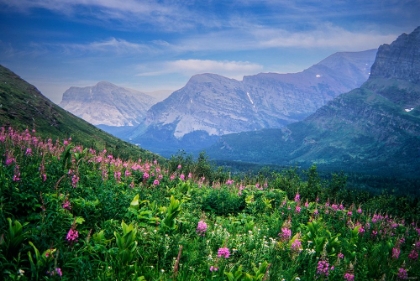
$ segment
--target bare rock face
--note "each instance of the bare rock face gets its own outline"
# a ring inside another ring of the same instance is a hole
[[[123,126],[135,126],[142,122],[148,109],[157,101],[154,98],[143,93],[133,90],[120,87],[108,82],[98,82],[95,86],[87,87],[70,87],[64,94],[60,106],[68,111],[94,125]]]
[[[364,52],[342,53],[337,53],[302,72],[291,74],[263,73],[256,75],[244,77],[243,82],[213,74],[202,74],[193,76],[183,88],[175,92],[165,100],[151,107],[147,114],[144,126],[150,128],[143,137],[146,138],[151,129],[156,130],[165,127],[166,131],[170,123],[173,129],[173,136],[178,139],[190,133],[197,131],[205,131],[208,135],[218,136],[236,132],[251,131],[266,128],[280,128],[286,125],[303,119],[340,94],[360,86],[369,76],[370,68],[375,58],[376,50],[369,50]]]
[[[391,78],[400,79],[411,83],[418,84],[420,83],[420,66],[418,62],[420,59],[420,48],[418,47],[420,44],[420,26],[413,31],[413,32],[408,35],[404,33],[397,38],[391,45],[385,44],[380,46],[377,55],[376,60],[372,67],[371,74],[371,78]]]

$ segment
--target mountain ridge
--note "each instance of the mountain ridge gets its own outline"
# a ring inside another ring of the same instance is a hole
[[[144,118],[148,109],[158,100],[142,92],[117,86],[107,81],[99,81],[95,86],[79,87],[71,87],[63,93],[63,98],[59,105],[70,112],[94,125],[103,125],[119,127],[120,126],[134,126],[140,124]]]
[[[360,85],[368,78],[369,68],[365,66],[373,63],[376,50],[369,50],[361,52],[347,52],[334,54],[323,60],[321,64],[317,64],[301,72],[292,74],[262,73],[250,76],[246,76],[240,81],[215,74],[207,73],[192,76],[184,87],[174,92],[163,101],[157,103],[148,110],[144,123],[139,125],[128,137],[131,141],[158,152],[166,149],[166,145],[174,148],[173,153],[180,149],[190,148],[198,150],[221,135],[239,132],[257,130],[265,128],[280,128],[286,125],[303,119],[330,100],[341,93]],[[185,139],[192,140],[192,136],[197,134],[201,135],[192,148]],[[159,139],[171,140],[170,144],[159,140]],[[154,143],[149,140],[159,135]],[[341,58],[339,62],[333,63],[337,58]],[[354,56],[355,62],[351,61]]]
[[[222,136],[218,144],[207,150],[210,156],[217,159],[233,157],[237,160],[263,163],[269,161],[285,165],[310,165],[314,163],[346,170],[350,169],[362,171],[368,169],[391,174],[396,173],[411,174],[420,169],[420,92],[420,80],[412,79],[420,67],[420,56],[417,55],[420,49],[420,26],[412,34],[399,36],[391,45],[382,45],[379,49],[368,80],[360,87],[341,95],[330,101],[304,120],[278,130],[252,132]],[[263,141],[257,148],[251,145],[259,140]],[[272,158],[267,161],[269,154]]]

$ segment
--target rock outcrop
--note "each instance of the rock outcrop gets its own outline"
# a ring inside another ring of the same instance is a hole
[[[418,62],[420,59],[420,50],[419,46],[420,42],[420,26],[411,33],[407,35],[405,33],[399,36],[391,45],[385,44],[380,46],[375,62],[372,67],[371,74],[372,78],[391,78],[400,79],[412,83],[418,84],[420,81],[420,65]]]

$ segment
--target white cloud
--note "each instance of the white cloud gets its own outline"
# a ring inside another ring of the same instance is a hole
[[[184,60],[168,61],[151,65],[145,65],[138,67],[141,69],[148,69],[149,71],[140,72],[137,76],[157,76],[172,73],[178,73],[187,76],[203,73],[213,73],[240,80],[245,75],[254,74],[263,70],[263,66],[254,63],[238,61],[221,61],[209,60],[188,59]]]
[[[395,34],[390,34],[384,35],[376,32],[358,31],[357,32],[346,30],[340,27],[329,24],[325,24],[314,30],[306,31],[292,32],[280,29],[262,28],[256,28],[252,30],[256,40],[261,48],[301,47],[302,48],[316,48],[320,47],[335,48],[340,50],[355,51],[359,51],[372,48],[378,48],[381,44],[390,43],[396,39],[397,35]]]
[[[90,54],[95,56],[98,55],[110,54],[115,55],[131,55],[148,53],[149,54],[155,53],[159,51],[160,45],[152,42],[148,44],[130,42],[126,40],[112,37],[106,40],[89,42],[84,44],[82,43],[30,43],[31,52],[43,53],[50,52],[57,52],[61,54],[74,55],[78,56],[83,55]]]

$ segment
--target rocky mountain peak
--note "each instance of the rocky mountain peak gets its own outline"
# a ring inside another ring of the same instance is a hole
[[[370,78],[391,78],[403,80],[416,84],[420,84],[420,65],[417,63],[420,59],[420,48],[417,47],[420,45],[420,27],[417,27],[412,33],[400,35],[393,43],[381,45],[378,50],[375,62],[372,66]]]
[[[141,92],[129,89],[123,88],[106,81],[102,81],[93,86],[83,87],[72,87],[65,91],[60,106],[74,114],[95,125],[122,126],[133,126],[139,124],[145,116],[146,112],[156,101],[153,97],[147,95]]]

